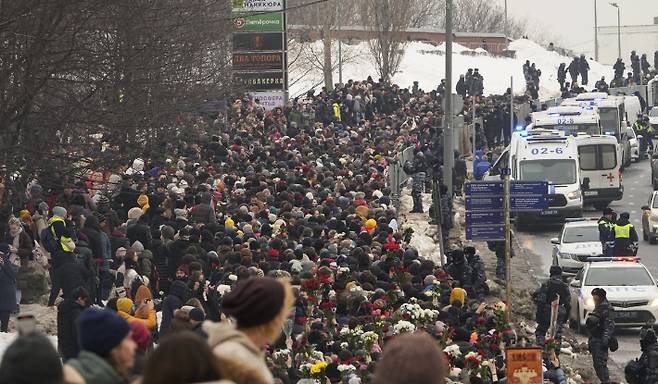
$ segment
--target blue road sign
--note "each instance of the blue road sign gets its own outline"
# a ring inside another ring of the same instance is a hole
[[[504,226],[472,226],[466,228],[466,240],[494,241],[505,240],[504,231]]]
[[[468,182],[464,184],[464,191],[467,196],[474,195],[502,195],[503,191],[503,185],[502,181],[485,181],[481,182]]]
[[[510,201],[510,209],[513,211],[532,211],[537,210],[539,211],[547,209],[549,206],[549,200],[547,196],[511,196]]]
[[[517,195],[544,195],[548,194],[549,190],[549,186],[548,182],[543,181],[533,182],[515,181],[510,183],[510,193],[512,196]]]
[[[476,210],[499,210],[503,208],[503,197],[473,197],[467,196],[465,199],[465,208],[467,211]]]
[[[476,225],[504,225],[504,216],[502,210],[498,210],[494,211],[465,211],[465,222],[467,226]]]

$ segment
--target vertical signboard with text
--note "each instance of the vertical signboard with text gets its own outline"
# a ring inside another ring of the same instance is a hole
[[[248,93],[255,99],[259,99],[260,103],[269,110],[284,104],[287,98],[288,81],[287,74],[287,35],[285,5],[285,0],[232,0],[233,22],[233,50],[232,54],[233,84]]]

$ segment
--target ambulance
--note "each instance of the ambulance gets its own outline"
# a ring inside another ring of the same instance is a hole
[[[562,131],[541,129],[537,128],[527,132],[519,128],[513,133],[510,145],[506,148],[485,176],[485,180],[498,180],[505,169],[509,168],[511,180],[524,181],[549,181],[549,208],[538,212],[520,212],[516,214],[517,224],[533,221],[562,221],[566,218],[582,217],[583,207],[583,197],[581,191],[580,165],[576,138]]]
[[[580,178],[584,204],[593,206],[599,210],[605,209],[612,201],[622,200],[624,191],[621,170],[621,157],[617,140],[614,136],[604,135],[588,135],[580,134],[574,138],[578,149],[580,169]]]
[[[594,107],[586,108],[579,106],[558,106],[549,108],[545,111],[535,112],[531,114],[532,122],[525,129],[529,131],[536,129],[547,129],[561,131],[568,135],[575,135],[582,133],[593,135],[601,135],[600,116]]]

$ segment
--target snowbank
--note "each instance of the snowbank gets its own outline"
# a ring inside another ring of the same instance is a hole
[[[510,85],[510,76],[514,77],[514,93],[522,93],[526,90],[522,67],[526,60],[533,61],[542,72],[540,84],[540,98],[549,98],[559,96],[560,91],[557,81],[557,69],[563,61],[567,66],[573,58],[549,51],[531,40],[521,39],[510,43],[509,49],[516,52],[516,58],[493,57],[477,49],[473,50],[457,44],[453,44],[453,79],[455,83],[468,68],[478,68],[484,78],[485,94],[503,94]],[[445,74],[445,45],[434,46],[427,43],[413,42],[408,44],[398,73],[394,76],[393,81],[402,87],[411,87],[414,81],[418,81],[421,88],[428,90],[435,89]],[[343,65],[343,81],[350,79],[360,80],[369,77],[378,78],[376,68],[370,57],[367,41],[351,46],[343,45],[344,52],[349,51],[354,57],[350,62]],[[299,62],[291,67],[291,95],[295,96],[304,93],[312,88],[318,89],[322,87],[322,71],[311,69],[309,65]],[[589,86],[593,87],[594,82],[602,76],[609,82],[613,74],[612,67],[588,60],[591,68],[589,76],[590,81]],[[322,42],[319,41],[312,44],[312,51],[322,54]],[[334,82],[338,81],[337,68],[334,75]],[[296,57],[293,53],[288,57]]]

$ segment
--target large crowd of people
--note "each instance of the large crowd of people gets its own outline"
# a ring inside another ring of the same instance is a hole
[[[138,158],[123,169],[90,172],[54,185],[41,185],[38,174],[27,187],[25,207],[7,222],[7,244],[0,245],[0,319],[5,332],[10,314],[17,311],[20,300],[16,277],[28,263],[41,263],[49,267],[52,284],[48,305],[57,305],[58,353],[66,364],[58,369],[44,339],[37,335],[21,336],[5,353],[0,370],[0,382],[38,382],[103,383],[173,383],[227,380],[234,383],[357,382],[399,383],[435,370],[438,375],[421,382],[443,382],[442,376],[494,384],[504,377],[503,349],[516,339],[504,317],[504,303],[486,304],[487,285],[484,264],[473,247],[454,249],[445,268],[408,245],[413,233],[403,225],[386,183],[388,164],[402,149],[413,145],[420,154],[440,142],[441,92],[404,89],[370,79],[295,99],[285,107],[267,111],[255,100],[237,97],[224,117],[211,121],[194,118],[189,123],[189,140],[178,147],[165,148],[165,161]],[[41,380],[41,370],[22,370],[12,364],[17,359],[27,359],[25,349],[41,344],[41,361],[33,364],[48,364],[53,380]],[[446,366],[426,360],[427,370],[413,370],[404,356],[417,360],[433,354],[446,357]],[[440,178],[440,157],[427,160],[428,178]],[[425,346],[422,353],[409,346]],[[416,332],[408,338],[399,335]]]

